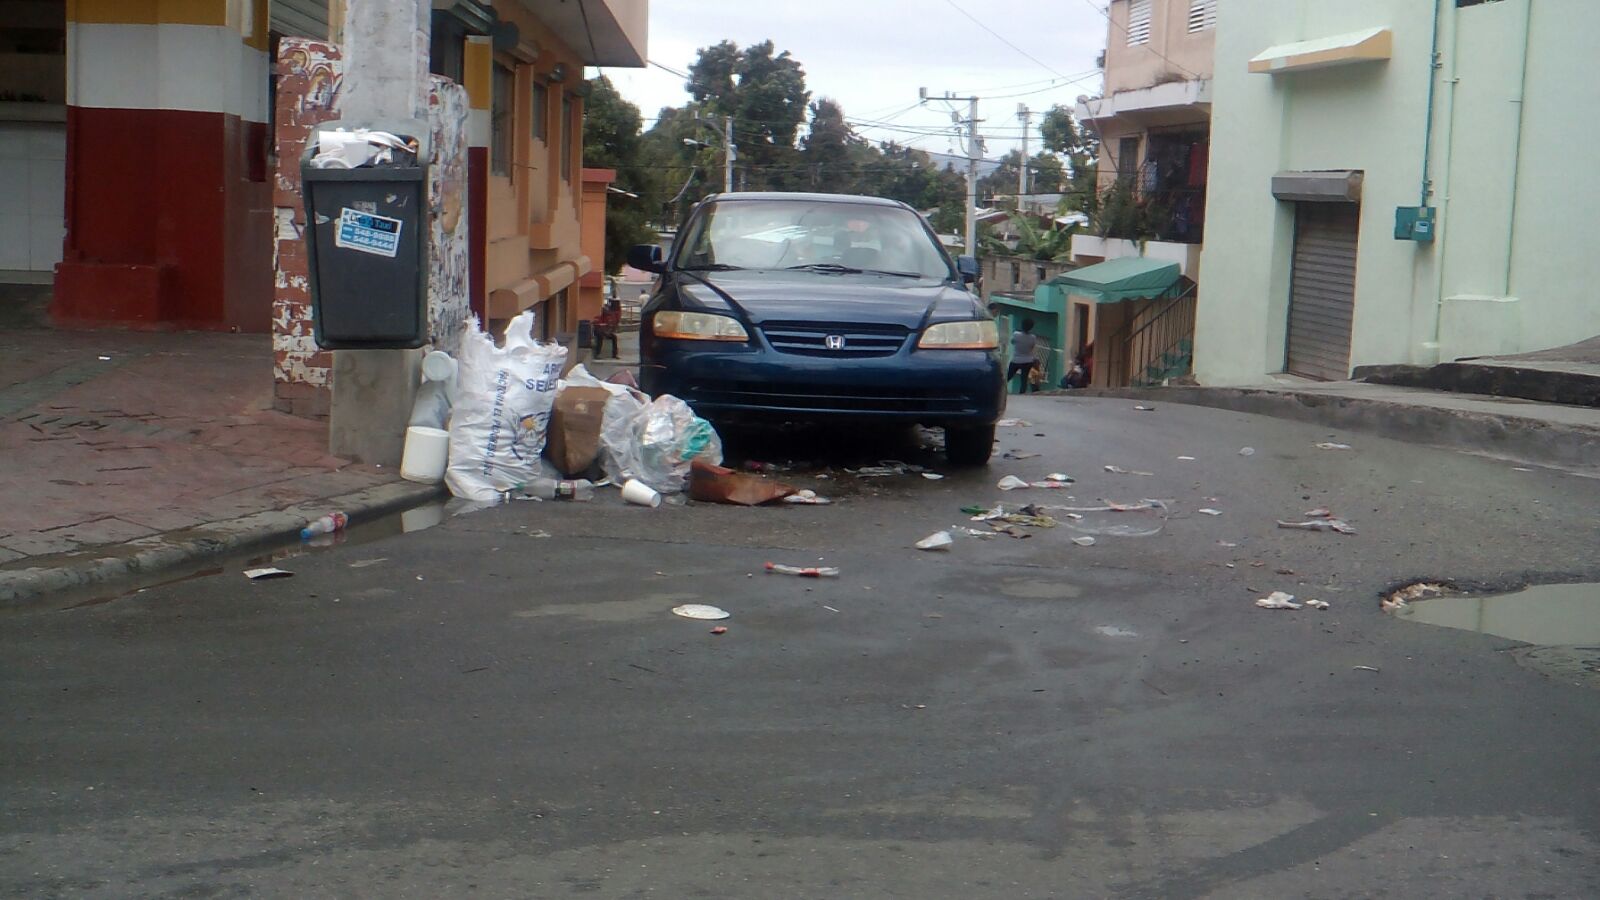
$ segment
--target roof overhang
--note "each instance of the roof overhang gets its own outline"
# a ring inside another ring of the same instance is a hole
[[[498,3],[519,2],[533,14],[587,65],[640,68],[647,65],[648,0],[497,0]]]
[[[1249,72],[1273,75],[1385,60],[1391,58],[1393,41],[1391,29],[1379,27],[1312,40],[1283,44],[1270,47],[1249,61]]]
[[[1204,118],[1209,115],[1212,98],[1212,79],[1195,79],[1167,83],[1139,89],[1116,92],[1107,97],[1080,102],[1077,106],[1077,117],[1081,120],[1100,122],[1121,118],[1142,122],[1170,117],[1174,114],[1187,114]]]
[[[1051,278],[1047,283],[1061,286],[1065,293],[1100,303],[1113,303],[1125,300],[1158,298],[1171,291],[1181,276],[1180,266],[1175,262],[1139,257],[1125,257],[1069,271]]]

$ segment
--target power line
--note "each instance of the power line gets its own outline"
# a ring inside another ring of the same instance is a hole
[[[648,60],[648,64],[656,67],[686,80],[691,77],[686,73],[665,65],[654,60]]]
[[[1178,69],[1196,78],[1205,78],[1201,74],[1187,68],[1154,48],[1148,41],[1137,45],[1143,48],[1147,51],[1156,55]],[[1111,16],[1108,10],[1100,8],[1093,0],[1084,0],[1088,5],[1107,20],[1113,27],[1120,28],[1125,37],[1129,32],[1127,26],[1118,24]]]
[[[1067,79],[1067,77],[1051,66],[1045,63],[1015,44],[955,3],[955,0],[946,0],[947,4],[1004,44],[1059,78]]]

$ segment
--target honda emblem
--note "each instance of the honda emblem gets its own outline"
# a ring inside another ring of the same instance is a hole
[[[843,335],[827,335],[824,342],[826,349],[833,351],[839,351],[845,349],[846,341]]]

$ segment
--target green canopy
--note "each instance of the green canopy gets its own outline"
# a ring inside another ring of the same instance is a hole
[[[1066,272],[1050,279],[1049,284],[1062,286],[1066,293],[1091,299],[1098,303],[1112,303],[1126,300],[1155,298],[1163,295],[1176,284],[1181,274],[1178,263],[1141,257],[1124,257]]]

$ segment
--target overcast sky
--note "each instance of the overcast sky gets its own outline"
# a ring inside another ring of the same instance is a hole
[[[840,102],[850,120],[884,122],[883,126],[856,125],[858,132],[876,141],[893,139],[932,152],[963,152],[951,136],[921,132],[950,127],[949,108],[937,102],[918,108],[918,87],[926,86],[934,96],[949,91],[980,96],[980,132],[988,136],[986,156],[994,159],[1014,147],[1022,127],[1016,115],[1019,102],[1038,112],[1058,103],[1071,105],[1080,94],[1098,95],[1101,81],[1094,62],[1106,39],[1105,0],[650,0],[649,59],[685,72],[699,49],[728,38],[743,46],[769,39],[802,63],[813,99],[827,96]],[[689,99],[681,78],[653,65],[645,70],[606,69],[622,94],[640,107],[648,130],[662,106],[680,106]],[[991,34],[962,13],[962,9],[998,34]],[[1037,152],[1037,116],[1030,150]]]

